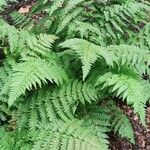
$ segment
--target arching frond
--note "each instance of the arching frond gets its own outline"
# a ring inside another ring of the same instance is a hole
[[[85,79],[89,72],[91,68],[91,67],[96,61],[99,57],[99,59],[104,58],[105,62],[106,60],[107,65],[112,66],[114,62],[118,64],[119,65],[117,66],[127,64],[125,65],[137,66],[137,67],[143,63],[144,63],[145,57],[147,55],[149,55],[149,52],[143,51],[138,48],[138,47],[126,45],[113,45],[106,47],[102,47],[89,42],[85,40],[79,39],[70,39],[60,44],[61,47],[65,48],[69,48],[75,51],[81,60],[83,67],[82,65],[83,73],[83,79]],[[130,58],[129,56],[130,54]]]
[[[63,17],[65,17],[61,22],[59,25],[59,26],[56,32],[57,33],[61,32],[64,28],[66,28],[71,21],[75,18],[82,12],[82,8],[77,8],[79,9],[76,9],[72,12],[65,16]]]
[[[57,122],[45,128],[47,129],[43,130],[39,130],[42,132],[39,134],[39,138],[37,138],[37,142],[35,142],[34,148],[31,150],[38,150],[47,148],[53,150],[61,149],[70,150],[92,150],[105,150],[105,148],[104,148],[100,145],[98,137],[96,136],[94,131],[90,127],[86,127],[82,126],[82,122],[77,120],[72,120],[67,123],[59,122],[57,124]]]
[[[16,0],[1,0],[0,5],[0,11],[1,11],[8,5],[8,1],[9,3],[12,2],[19,2]]]
[[[60,66],[55,62],[51,60],[52,61],[46,61],[43,59],[38,58],[34,59],[28,59],[27,61],[20,63],[16,64],[16,65],[13,69],[13,73],[10,75],[9,80],[10,78],[9,85],[6,82],[6,86],[9,86],[10,90],[9,98],[8,102],[9,106],[11,106],[17,98],[23,94],[25,94],[26,89],[27,90],[31,91],[32,87],[37,88],[37,85],[41,87],[42,83],[47,83],[48,80],[53,83],[54,82],[58,84],[62,83],[66,76],[65,72],[61,66]]]
[[[70,83],[69,84],[63,85],[58,89],[54,89],[54,91],[49,90],[51,89],[43,90],[42,90],[35,94],[31,100],[20,104],[19,108],[17,109],[19,110],[17,114],[18,118],[18,124],[19,128],[24,128],[26,124],[28,126],[29,126],[31,130],[37,129],[36,128],[40,121],[41,122],[45,123],[51,121],[53,122],[55,120],[60,119],[66,122],[71,119],[75,118],[74,114],[75,114],[79,102],[81,102],[81,104],[90,103],[90,104],[98,99],[98,95],[95,89],[88,83],[83,83],[78,81],[74,81]],[[25,122],[21,121],[23,120],[27,120]]]
[[[103,57],[109,65],[113,65],[113,60],[112,62],[114,56],[113,53],[108,53],[110,52],[106,50],[102,47],[101,49],[101,47],[89,42],[85,40],[79,39],[70,39],[60,44],[61,47],[65,48],[69,48],[75,51],[80,58],[82,62],[83,66],[82,68],[83,70],[83,80],[85,79],[88,74],[90,69],[91,69],[92,64],[94,64],[98,58],[99,57]]]
[[[148,88],[149,90],[149,86],[145,86],[148,84],[144,84],[144,82],[135,76],[135,74],[130,75],[129,72],[121,72],[117,73],[109,72],[105,74],[98,78],[97,82],[96,80],[96,85],[103,84],[103,88],[107,88],[111,91],[109,92],[114,92],[114,95],[119,97],[122,98],[124,99],[122,100],[127,100],[127,104],[132,106],[134,109],[135,113],[138,113],[140,117],[142,123],[145,125],[145,106],[147,99],[148,101],[149,96],[147,92]],[[126,71],[128,71],[127,69]],[[145,90],[146,88],[147,90]]]
[[[127,116],[123,113],[121,109],[117,107],[113,101],[111,101],[105,106],[108,106],[110,110],[111,113],[110,122],[112,122],[111,126],[111,130],[116,134],[118,134],[121,138],[125,138],[131,142],[131,143],[135,144],[135,141],[133,129],[130,121]]]
[[[50,53],[52,44],[57,38],[56,36],[52,35],[42,34],[42,33],[38,35],[33,34],[25,30],[19,30],[13,26],[8,25],[7,23],[1,20],[0,21],[0,37],[1,39],[5,39],[6,38],[10,47],[10,52],[13,53],[19,53],[23,56],[29,55],[36,56],[40,54],[40,55],[44,55],[44,56]]]
[[[19,28],[25,28],[26,26],[29,27],[27,26],[32,26],[33,22],[33,20],[31,19],[32,18],[27,15],[21,14],[19,12],[15,11],[11,14],[11,17],[13,21],[14,25],[18,27],[19,25]]]
[[[150,35],[149,37],[150,31],[150,23],[147,23],[144,27],[140,32],[138,36],[136,38],[138,37],[137,41],[138,39],[138,41],[137,45],[139,42],[140,46],[141,47],[144,49],[145,49],[149,50],[150,48]]]

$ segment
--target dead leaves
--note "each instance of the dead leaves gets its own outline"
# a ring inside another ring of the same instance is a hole
[[[28,6],[22,7],[20,8],[18,12],[21,14],[26,14],[30,12],[31,6],[27,5]]]

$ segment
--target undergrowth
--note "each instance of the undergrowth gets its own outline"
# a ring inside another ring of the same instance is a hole
[[[10,14],[12,22],[10,25],[1,15],[0,22],[0,120],[0,149],[3,150],[99,150],[105,150],[109,149],[109,143],[108,138],[110,132],[115,134],[135,144],[134,134],[130,120],[118,106],[118,101],[122,101],[133,108],[135,114],[137,114],[143,126],[146,126],[145,113],[146,105],[150,97],[149,70],[150,60],[150,26],[148,12],[150,5],[149,1],[139,0],[57,0],[50,1],[37,0],[29,13],[25,14],[20,14],[17,10]],[[0,11],[4,11],[10,3],[17,3],[17,0],[2,0],[0,3]]]

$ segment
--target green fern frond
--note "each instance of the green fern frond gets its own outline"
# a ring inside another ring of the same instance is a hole
[[[96,86],[103,84],[103,89],[105,88],[109,88],[110,92],[114,92],[114,95],[119,97],[122,98],[124,99],[122,100],[127,100],[127,104],[132,106],[134,109],[135,113],[137,113],[140,117],[141,121],[145,126],[145,106],[146,102],[148,99],[148,95],[146,90],[144,89],[149,87],[140,79],[135,76],[127,74],[130,73],[126,70],[128,72],[121,72],[117,73],[109,72],[105,74],[98,78],[98,79],[96,82]]]
[[[16,12],[11,13],[11,17],[13,21],[14,25],[18,27],[19,26],[21,28],[25,28],[25,27],[30,25],[34,23],[33,22],[30,17],[19,13],[20,12],[14,11]]]
[[[150,36],[149,38],[150,30],[150,23],[147,23],[141,31],[138,36],[138,40],[137,38],[139,45],[140,43],[140,47],[143,47],[141,48],[145,49],[149,50],[150,48]]]
[[[138,68],[140,66],[138,65],[144,64],[147,54],[149,57],[149,53],[148,51],[144,51],[143,49],[132,45],[132,46],[124,44],[120,44],[122,45],[111,45],[107,47],[108,51],[110,51],[114,53],[114,54],[117,58],[116,62],[117,64],[122,66],[126,64],[127,65],[134,66]]]
[[[79,0],[73,1],[75,0],[69,0],[65,7],[65,10],[64,11],[66,15],[68,13],[77,7],[77,5],[81,4],[84,0]]]
[[[0,11],[2,11],[8,4],[8,2],[19,2],[16,0],[1,0],[0,3]]]
[[[119,109],[113,101],[109,101],[107,105],[105,106],[109,106],[108,107],[110,110],[111,114],[110,118],[111,117],[110,121],[111,123],[111,129],[114,133],[119,135],[122,138],[124,138],[128,140],[132,143],[135,144],[135,141],[133,129],[130,121],[120,108]]]
[[[25,150],[31,150],[32,146],[30,143],[34,144],[33,143],[33,139],[31,139],[31,137],[33,138],[34,136],[33,137],[34,133],[32,133],[34,132],[30,133],[26,131],[25,130],[20,132],[16,131],[13,131],[7,132],[5,128],[3,127],[1,127],[0,130],[0,141],[1,145],[0,148],[3,150],[11,150],[12,148],[18,150],[16,149]]]
[[[32,96],[31,102],[29,102],[21,103],[18,110],[19,110],[17,114],[18,121],[18,125],[20,129],[25,127],[26,125],[30,127],[31,130],[35,130],[39,122],[45,123],[49,121],[53,122],[55,120],[60,119],[66,122],[71,119],[75,118],[74,114],[75,114],[79,102],[81,102],[81,104],[90,103],[90,104],[98,99],[98,96],[96,90],[92,88],[92,86],[88,83],[83,83],[78,81],[74,81],[70,83],[62,86],[61,87],[61,88],[54,89],[54,92],[49,89],[45,90],[41,90],[37,93]]]
[[[70,24],[68,31],[68,33],[67,33],[69,37],[69,38],[73,38],[75,36],[73,35],[78,35],[80,38],[88,40],[92,42],[103,46],[104,44],[105,46],[104,39],[104,38],[101,31],[100,30],[97,26],[96,24],[92,24],[87,22],[84,22],[80,20],[75,20],[74,22]],[[97,38],[94,38],[95,37]]]
[[[128,140],[132,143],[134,144],[135,142],[133,130],[130,120],[127,117],[122,111],[122,110],[117,107],[115,103],[111,100],[104,100],[101,104],[101,106],[94,106],[88,109],[86,113],[85,120],[85,125],[89,125],[92,126],[97,133],[97,136],[101,139],[99,140],[104,142],[100,144],[103,145],[107,147],[108,141],[105,139],[109,139],[108,138],[106,133],[112,132],[119,135],[122,138],[124,138]]]
[[[138,68],[141,64],[142,63],[144,64],[146,54],[147,55],[149,55],[149,52],[140,50],[141,49],[135,46],[131,46],[123,44],[118,46],[119,45],[113,45],[106,47],[99,46],[89,42],[85,40],[79,39],[69,39],[59,45],[63,48],[70,48],[70,49],[75,51],[80,58],[83,66],[82,65],[83,73],[83,80],[85,79],[88,74],[90,70],[92,65],[95,63],[98,58],[104,58],[104,59],[109,66],[113,66],[114,63],[118,64],[118,66],[121,65],[121,66],[126,64],[127,65],[135,66]],[[129,56],[130,54],[130,58]]]
[[[91,126],[96,133],[97,137],[98,136],[100,143],[103,148],[108,149],[109,142],[108,141],[108,137],[107,133],[111,131],[110,117],[109,113],[111,113],[109,109],[105,106],[93,106],[91,107],[87,110],[86,111],[84,124],[86,125],[84,126]]]
[[[64,18],[59,25],[59,26],[56,32],[57,34],[61,32],[62,30],[63,32],[63,29],[67,27],[71,21],[75,18],[82,12],[82,8],[77,8],[79,9],[76,9],[72,12],[67,15],[68,16],[64,15]]]
[[[48,126],[47,126],[45,130],[41,130],[40,128],[41,134],[40,132],[39,137],[35,143],[34,147],[32,150],[48,149],[55,150],[59,149],[72,150],[80,150],[98,150],[102,149],[103,150],[107,150],[100,145],[98,137],[97,137],[92,129],[93,128],[82,126],[82,121],[76,120],[72,120],[67,123],[59,122],[53,123],[52,125]]]
[[[13,26],[8,25],[7,23],[1,20],[0,23],[0,34],[1,32],[0,38],[3,39],[7,38],[10,48],[10,52],[13,53],[20,53],[20,55],[26,56],[30,55],[33,56],[42,55],[46,56],[47,54],[51,52],[51,48],[52,44],[57,38],[55,35],[51,35],[43,34],[42,33],[38,35],[33,34],[28,31],[22,29],[21,31]]]
[[[61,84],[66,78],[66,74],[62,67],[58,65],[55,61],[51,60],[52,61],[47,61],[43,59],[37,58],[36,59],[32,58],[33,59],[29,59],[26,61],[21,63],[15,64],[17,65],[13,68],[13,72],[11,76],[10,77],[9,85],[10,91],[8,103],[10,107],[11,106],[17,98],[23,94],[25,94],[25,91],[27,90],[31,91],[32,87],[37,88],[37,86],[38,84],[41,88],[42,83],[47,83],[48,80],[53,83],[54,82],[58,84]]]
[[[7,102],[7,97],[2,97],[1,95],[0,102],[0,125],[1,127],[1,122],[3,122],[7,121],[7,117],[10,117],[13,113],[12,114],[12,110],[9,109],[6,102]]]
[[[83,79],[84,81],[89,72],[91,68],[92,64],[94,64],[98,58],[98,57],[102,57],[106,60],[107,64],[112,65],[113,65],[113,61],[112,61],[115,56],[114,57],[113,53],[109,53],[109,51],[108,51],[102,47],[99,46],[89,42],[85,40],[79,39],[69,39],[59,45],[64,48],[69,48],[75,51],[80,58],[82,62],[83,66],[82,65],[83,73]]]
[[[65,0],[56,0],[54,1],[53,2],[53,3],[51,7],[50,6],[49,15],[50,17],[57,9],[61,8]]]
[[[150,5],[145,3],[144,1],[140,2],[134,1],[130,0],[132,1],[115,1],[115,3],[112,2],[114,1],[110,1],[110,3],[102,6],[97,4],[98,3],[97,0],[94,4],[94,7],[97,12],[98,16],[97,14],[96,20],[101,20],[99,21],[93,21],[97,23],[100,29],[105,36],[105,38],[110,38],[113,44],[115,41],[119,41],[122,44],[121,39],[123,42],[125,37],[125,41],[128,37],[132,37],[134,35],[133,30],[135,29],[140,30],[140,29],[137,24],[139,22],[146,22],[146,18],[148,18],[146,11],[147,11],[150,9]],[[99,14],[102,14],[101,17]]]
[[[86,102],[87,103],[91,103],[97,100],[98,98],[98,97],[97,93],[95,89],[93,89],[91,85],[85,82],[86,83],[84,83],[77,81],[73,81],[73,82],[65,86],[62,86],[61,89],[54,91],[51,98],[52,100],[53,105],[55,109],[53,110],[57,112],[57,113],[61,119],[66,120],[66,116],[68,116],[68,118],[73,118],[73,114],[75,113],[76,109],[77,106],[80,101],[84,106]],[[48,107],[47,108],[48,110]]]

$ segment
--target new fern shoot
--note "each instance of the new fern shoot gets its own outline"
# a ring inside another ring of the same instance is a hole
[[[148,12],[150,9],[150,2],[142,0],[56,0],[51,1],[47,0],[37,0],[31,10],[28,14],[21,14],[16,11],[6,14],[11,18],[11,22],[7,21],[4,16],[0,17],[0,112],[0,150],[99,150],[109,150],[109,136],[110,132],[118,135],[119,137],[127,140],[133,144],[135,144],[134,132],[130,121],[118,105],[118,101],[122,101],[133,109],[134,113],[138,115],[141,123],[146,127],[145,111],[146,105],[150,98],[150,79],[143,76],[150,76],[150,38],[149,34],[150,30],[150,26]],[[10,3],[18,3],[18,0],[2,0],[0,3],[0,12],[4,12]]]

